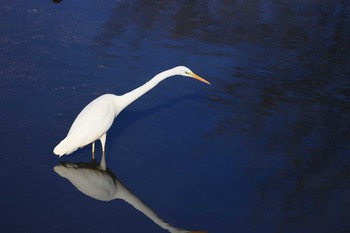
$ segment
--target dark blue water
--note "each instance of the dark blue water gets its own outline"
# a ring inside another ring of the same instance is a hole
[[[51,151],[67,133],[72,122],[83,107],[96,97],[105,93],[122,94],[139,86],[161,71],[179,65],[185,65],[211,82],[211,86],[183,77],[174,77],[164,81],[120,114],[108,134],[106,148],[107,165],[130,190],[165,221],[177,227],[212,232],[350,232],[350,139],[350,3],[346,1],[175,1],[91,1],[63,0],[60,4],[49,1],[4,0],[0,8],[0,107],[1,159],[0,226],[1,232],[131,232],[166,232],[141,213],[122,200],[102,202],[82,194],[66,179],[59,176],[52,168],[60,162]],[[89,162],[92,148],[89,146],[59,160],[72,162]],[[100,161],[100,147],[97,143],[97,160]]]

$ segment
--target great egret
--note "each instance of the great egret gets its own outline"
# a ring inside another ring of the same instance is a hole
[[[95,143],[96,140],[100,140],[103,154],[105,151],[106,134],[113,122],[116,116],[126,107],[134,101],[157,85],[161,81],[169,77],[177,75],[185,76],[193,78],[210,85],[208,81],[195,74],[188,68],[184,66],[178,66],[176,67],[159,73],[143,85],[123,95],[119,96],[112,94],[105,94],[97,98],[91,102],[82,110],[74,121],[66,137],[55,147],[53,152],[60,157],[63,155],[70,154],[76,150],[89,144],[92,143],[92,156],[94,159]]]
[[[99,164],[94,160],[90,163],[74,163],[64,162],[54,167],[54,171],[62,177],[67,179],[80,191],[86,195],[101,201],[110,201],[116,199],[122,199],[144,214],[155,223],[162,228],[167,230],[172,233],[204,233],[207,231],[191,231],[174,227],[160,218],[153,210],[144,203],[125,186],[109,168],[107,168],[104,153],[101,159],[101,163]]]

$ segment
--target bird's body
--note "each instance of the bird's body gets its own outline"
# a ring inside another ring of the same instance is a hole
[[[65,154],[69,154],[80,148],[97,140],[104,136],[113,123],[114,120],[120,111],[120,110],[117,104],[117,96],[112,94],[104,94],[91,102],[82,110],[73,123],[65,139],[61,141],[59,145],[55,148],[54,153],[61,156]]]
[[[102,151],[105,152],[105,146],[106,134],[113,123],[116,116],[126,107],[138,98],[147,92],[155,86],[161,81],[171,76],[178,75],[188,76],[209,84],[209,82],[198,76],[184,66],[180,66],[172,69],[161,72],[143,85],[123,95],[119,96],[112,94],[105,94],[97,98],[91,102],[82,110],[74,121],[67,135],[54,149],[54,153],[60,156],[71,153],[80,148],[92,143],[92,150],[94,153],[94,143],[96,140],[100,140],[102,145]]]

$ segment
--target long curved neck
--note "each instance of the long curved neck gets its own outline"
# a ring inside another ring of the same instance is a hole
[[[162,72],[153,77],[153,78],[141,86],[121,96],[119,96],[119,104],[120,110],[122,110],[144,94],[153,88],[160,82],[165,79],[174,75],[174,74],[171,69]]]

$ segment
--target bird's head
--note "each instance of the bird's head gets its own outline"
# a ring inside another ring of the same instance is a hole
[[[209,82],[203,78],[199,76],[193,72],[188,68],[184,66],[178,66],[174,68],[177,75],[180,75],[189,77],[193,78],[210,85],[210,82]]]

